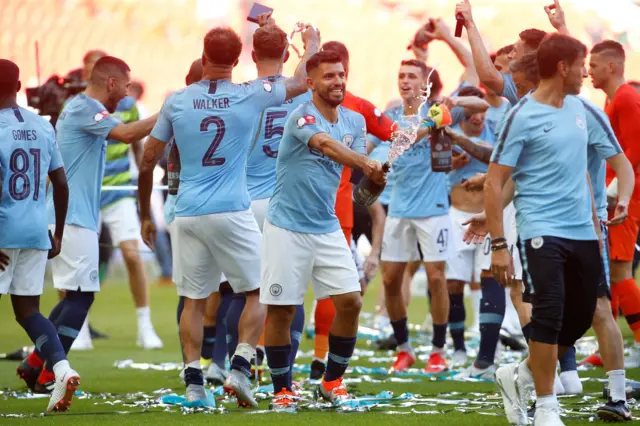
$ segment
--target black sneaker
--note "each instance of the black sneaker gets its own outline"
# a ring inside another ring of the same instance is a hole
[[[109,335],[105,333],[103,333],[93,328],[91,324],[89,324],[89,329],[91,338],[95,340],[96,339],[109,339]]]
[[[397,346],[397,342],[395,337],[392,333],[392,335],[384,339],[378,340],[376,343],[376,348],[379,350],[396,350]]]
[[[322,379],[323,375],[324,375],[326,367],[324,363],[316,359],[314,359],[311,364],[311,368],[310,377],[311,380],[318,380]]]
[[[632,416],[631,411],[629,407],[625,401],[618,401],[614,402],[610,399],[605,405],[598,408],[597,413],[598,416],[601,420],[611,422],[617,422],[632,421]]]
[[[525,351],[528,347],[522,336],[515,336],[510,333],[504,329],[500,329],[500,340],[503,345],[508,348],[514,351]]]
[[[15,361],[20,361],[27,357],[33,351],[33,347],[23,347],[12,352],[10,353],[4,353],[0,354],[0,360]]]
[[[23,380],[24,380],[30,390],[34,391],[34,389],[37,383],[37,380],[43,368],[34,368],[28,364],[28,360],[26,357],[19,365],[17,369],[17,375]]]

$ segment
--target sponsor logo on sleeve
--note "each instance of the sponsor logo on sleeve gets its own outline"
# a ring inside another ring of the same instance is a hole
[[[98,122],[102,121],[105,118],[109,116],[109,112],[105,110],[103,110],[95,115],[94,118],[95,121]]]
[[[312,115],[305,115],[298,119],[296,123],[297,123],[298,128],[301,128],[305,126],[305,125],[314,124],[316,123],[316,118]]]

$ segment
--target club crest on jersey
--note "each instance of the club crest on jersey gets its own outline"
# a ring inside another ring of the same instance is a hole
[[[354,141],[354,136],[350,134],[345,134],[342,139],[342,143],[348,147],[351,147]]]
[[[109,116],[109,112],[105,110],[102,111],[98,113],[94,116],[94,120],[97,122],[99,122],[103,119]]]
[[[269,81],[263,80],[262,82],[264,90],[269,93],[273,92],[272,91],[273,86],[272,85]]]
[[[543,246],[544,242],[544,241],[543,237],[536,237],[531,240],[531,245],[533,249],[539,249]]]
[[[576,125],[581,129],[585,129],[585,124],[581,116],[580,115],[576,115]]]
[[[305,115],[297,120],[297,127],[300,128],[304,127],[306,125],[311,124],[315,124],[316,120],[314,116],[310,115]]]

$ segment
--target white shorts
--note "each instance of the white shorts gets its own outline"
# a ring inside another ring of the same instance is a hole
[[[426,218],[405,218],[387,217],[384,229],[381,260],[389,262],[406,262],[420,260],[417,246],[419,242],[422,253],[422,261],[427,262],[439,262],[448,260],[449,256],[451,233],[451,220],[449,214]]]
[[[463,241],[463,237],[468,225],[462,225],[462,223],[468,220],[473,214],[450,207],[450,215],[452,223],[452,252],[447,262],[446,273],[447,280],[455,280],[462,281],[466,283],[473,282],[480,282],[480,274],[485,261],[484,248],[481,244],[477,245],[467,244]]]
[[[104,222],[108,226],[112,241],[114,246],[119,246],[121,242],[128,241],[138,241],[141,233],[140,227],[140,223],[137,210],[136,201],[131,198],[125,198],[116,202],[101,209],[100,214],[100,223]]]
[[[262,233],[265,220],[267,215],[269,204],[270,198],[264,198],[266,199],[255,200],[251,202],[251,211],[252,211],[259,228]]]
[[[98,272],[99,260],[98,235],[95,231],[73,225],[65,225],[61,251],[59,255],[51,260],[54,288],[61,290],[92,292],[100,292],[100,285]],[[49,229],[54,232],[55,226],[49,224]]]
[[[183,217],[176,217],[172,225],[174,234],[178,234],[175,256],[179,259],[179,277],[175,277],[179,295],[194,299],[202,299],[219,290],[222,274],[226,276],[235,293],[258,290],[260,283],[260,252],[261,236],[253,214],[248,210],[242,211],[219,213],[201,216]]]
[[[45,270],[47,262],[48,250],[26,249],[1,249],[9,258],[9,263],[4,271],[0,271],[0,294],[8,294],[22,296],[37,296],[41,295],[43,291]]]
[[[503,216],[503,229],[507,243],[513,259],[515,275],[515,280],[522,280],[522,267],[519,250],[518,251],[517,243],[518,237],[516,223],[516,211],[513,202],[504,209]],[[490,236],[487,236],[482,245],[486,256],[482,265],[482,269],[490,271],[491,267],[490,242]]]
[[[312,234],[295,232],[274,226],[267,220],[263,229],[260,302],[264,304],[290,306],[302,304],[311,280],[316,300],[321,300],[331,296],[361,291],[358,273],[349,247],[342,230],[326,234]]]

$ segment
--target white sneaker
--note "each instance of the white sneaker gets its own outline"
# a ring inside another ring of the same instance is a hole
[[[254,408],[258,407],[258,402],[254,399],[249,379],[242,373],[236,370],[231,370],[229,375],[224,384],[224,390],[235,395],[237,399],[238,406],[248,408]]]
[[[215,385],[223,385],[230,373],[224,369],[220,368],[216,363],[212,362],[208,368],[204,376],[207,381]]]
[[[631,354],[627,357],[625,357],[625,367],[626,369],[635,368],[640,368],[640,349],[639,347],[634,345],[631,350]]]
[[[463,366],[467,363],[468,359],[466,351],[462,350],[456,350],[451,357],[451,362],[453,367],[459,367]]]
[[[527,412],[530,399],[534,390],[534,384],[525,380],[522,376],[518,374],[519,364],[510,364],[496,370],[495,380],[499,387],[502,394],[505,411],[509,424],[526,425],[530,424]]]
[[[78,388],[80,383],[80,376],[74,369],[68,369],[62,377],[56,377],[55,383],[49,402],[47,409],[48,412],[63,412],[68,410],[71,404],[75,392]]]
[[[533,426],[565,426],[560,417],[560,412],[559,408],[546,408],[536,407],[536,411],[534,417]]]
[[[580,379],[577,370],[567,371],[560,374],[559,378],[564,390],[564,394],[571,395],[581,395],[583,392],[583,386]]]
[[[158,349],[163,349],[163,343],[156,333],[154,329],[150,327],[138,331],[137,346],[147,350]]]
[[[88,320],[85,321],[77,337],[74,341],[70,349],[76,351],[82,351],[93,350],[93,346],[91,337],[88,325]]]
[[[560,379],[560,376],[556,373],[554,380],[554,391],[555,395],[564,395],[565,393],[565,389],[563,385],[563,383]]]
[[[496,369],[496,365],[490,365],[489,367],[482,369],[478,368],[473,364],[461,372],[453,377],[457,380],[473,379],[489,381],[493,382],[495,377]]]

